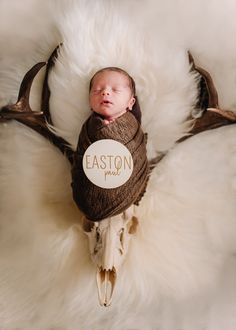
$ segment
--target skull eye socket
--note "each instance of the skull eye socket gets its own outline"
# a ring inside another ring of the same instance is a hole
[[[101,236],[99,231],[97,227],[96,229],[96,241],[99,242]]]
[[[124,228],[122,228],[119,233],[120,237],[120,242],[123,249],[124,237]]]
[[[138,221],[137,217],[133,216],[129,224],[128,232],[129,234],[133,234],[136,233],[138,225]]]

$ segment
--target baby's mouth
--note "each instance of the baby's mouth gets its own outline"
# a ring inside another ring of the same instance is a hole
[[[109,105],[110,104],[114,104],[110,101],[108,100],[104,100],[100,103],[102,104]]]

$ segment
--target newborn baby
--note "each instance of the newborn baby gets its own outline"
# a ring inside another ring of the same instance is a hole
[[[75,154],[77,167],[72,169],[73,182],[78,183],[73,188],[74,199],[87,218],[93,221],[99,221],[105,218],[116,215],[123,212],[132,204],[138,204],[145,191],[148,178],[148,164],[146,152],[146,136],[143,132],[140,125],[141,119],[141,113],[137,98],[135,94],[135,85],[134,81],[127,72],[119,68],[113,67],[109,67],[98,71],[92,78],[90,82],[89,103],[93,113],[86,121],[81,130],[77,150]],[[133,171],[131,177],[122,185],[116,188],[103,188],[99,187],[90,181],[85,174],[83,169],[82,162],[83,156],[87,148],[93,143],[102,139],[111,139],[121,143],[130,151],[133,159]]]
[[[132,111],[133,106],[136,102],[135,95],[135,84],[132,78],[125,71],[118,68],[104,68],[96,73],[92,78],[90,84],[90,93],[89,98],[91,110],[100,115],[104,118],[104,123],[108,124],[128,111]]]

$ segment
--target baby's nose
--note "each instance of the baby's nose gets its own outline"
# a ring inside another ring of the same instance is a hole
[[[102,95],[109,95],[110,93],[109,89],[105,89],[102,91]]]

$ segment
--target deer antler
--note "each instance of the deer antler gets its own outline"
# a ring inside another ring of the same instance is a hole
[[[5,122],[9,120],[14,119],[23,124],[31,128],[43,136],[48,140],[54,144],[62,153],[66,155],[70,162],[72,163],[73,150],[69,146],[68,142],[55,134],[49,129],[48,124],[53,124],[51,119],[49,107],[50,90],[48,84],[48,76],[49,72],[54,64],[55,60],[57,56],[59,46],[58,45],[51,55],[47,63],[46,62],[42,62],[38,63],[31,68],[25,75],[22,81],[19,92],[17,102],[14,104],[8,105],[2,108],[0,112],[0,122]],[[40,112],[36,111],[32,111],[30,106],[29,101],[30,92],[33,81],[35,77],[42,67],[46,65],[47,64],[45,77],[43,85],[41,108]]]
[[[216,88],[210,75],[207,71],[200,67],[195,64],[194,59],[191,53],[188,50],[188,54],[189,62],[192,66],[190,71],[196,71],[200,74],[199,89],[199,93],[198,104],[195,106],[205,110],[210,107],[211,108],[218,108],[218,94]]]
[[[200,67],[195,64],[192,54],[188,51],[189,62],[192,66],[191,67],[191,71],[196,71],[200,74],[198,103],[196,104],[196,108],[199,108],[203,110],[201,117],[196,119],[192,128],[188,135],[178,140],[177,142],[181,142],[186,139],[192,136],[201,132],[219,127],[236,123],[236,114],[231,111],[220,109],[218,101],[218,94],[216,88],[210,75],[207,71]]]

